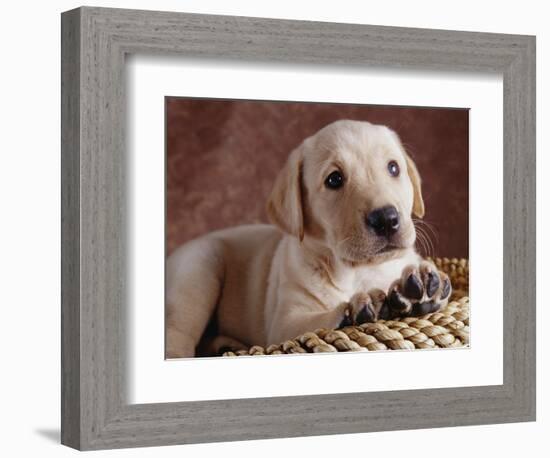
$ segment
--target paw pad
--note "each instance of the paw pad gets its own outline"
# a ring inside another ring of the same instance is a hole
[[[375,291],[372,295],[363,293],[354,295],[348,304],[344,312],[344,316],[340,324],[340,327],[359,325],[364,323],[376,321],[377,317],[376,308],[378,303],[382,303],[385,299],[385,294],[380,295],[381,292]]]
[[[424,294],[424,286],[422,280],[418,275],[414,273],[409,274],[407,278],[404,283],[403,293],[407,297],[414,299],[421,299]]]
[[[365,304],[363,307],[356,316],[354,321],[358,324],[362,324],[368,322],[374,322],[376,317],[375,318],[375,313],[373,309],[372,308],[371,304]]]
[[[419,316],[434,312],[440,309],[450,295],[452,290],[450,281],[446,273],[438,272],[435,266],[428,262],[422,262],[418,269],[416,266],[410,266],[403,271],[402,278],[394,283],[390,289],[388,297],[388,311],[385,312],[390,318],[408,316]]]

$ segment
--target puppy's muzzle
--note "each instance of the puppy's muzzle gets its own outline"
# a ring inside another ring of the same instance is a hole
[[[393,206],[387,206],[371,211],[366,217],[366,225],[374,231],[376,235],[381,236],[390,237],[398,231],[400,226],[399,215],[397,209]]]

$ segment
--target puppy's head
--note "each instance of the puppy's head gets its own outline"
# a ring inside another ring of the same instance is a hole
[[[421,193],[420,178],[414,163],[406,153],[397,135],[387,127],[366,122],[342,120],[332,123],[307,139],[291,153],[284,167],[279,174],[268,202],[268,214],[271,220],[283,230],[299,238],[309,237],[323,243],[337,257],[343,261],[354,264],[387,259],[398,255],[400,251],[414,245],[416,235],[411,215],[421,218],[424,214],[424,205]]]

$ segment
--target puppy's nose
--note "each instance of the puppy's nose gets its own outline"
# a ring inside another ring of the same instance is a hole
[[[366,223],[368,227],[372,228],[377,235],[389,237],[397,232],[399,228],[399,215],[397,209],[393,206],[386,206],[375,210],[374,210],[367,215],[366,219]]]

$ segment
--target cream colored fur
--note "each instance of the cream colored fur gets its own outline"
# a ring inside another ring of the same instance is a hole
[[[197,345],[211,317],[216,314],[219,333],[214,345],[246,346],[278,343],[319,327],[336,327],[342,320],[344,311],[354,296],[374,290],[387,291],[409,265],[418,266],[421,260],[414,250],[415,232],[411,214],[422,218],[424,211],[418,172],[395,133],[386,127],[363,122],[342,120],[329,125],[307,139],[291,153],[286,164],[278,176],[268,203],[268,214],[275,225],[254,225],[231,228],[207,234],[178,248],[167,260],[167,314],[166,357],[194,357]],[[369,231],[364,219],[371,210],[387,205],[396,206],[400,216],[400,229],[390,243]],[[325,178],[336,169],[343,173],[346,184],[339,190],[326,189]],[[402,171],[397,178],[389,175],[387,165],[390,160],[396,161]]]

